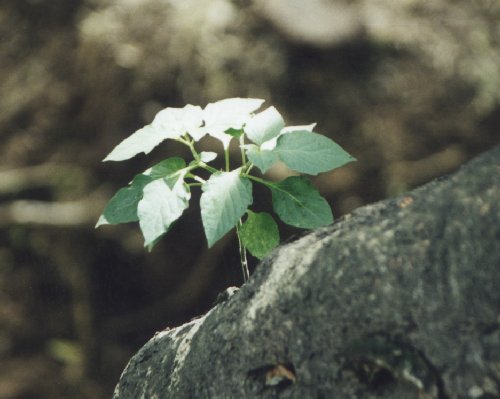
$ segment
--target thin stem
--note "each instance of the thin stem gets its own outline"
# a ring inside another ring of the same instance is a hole
[[[243,278],[244,283],[248,282],[249,277],[249,273],[247,257],[246,248],[243,244],[240,235],[240,230],[242,223],[241,218],[240,220],[236,226],[236,231],[238,239],[239,248],[240,260],[242,268]]]
[[[189,136],[185,135],[185,136],[177,139],[177,142],[178,141],[188,146],[198,166],[194,166],[193,169],[199,166],[200,167],[212,173],[216,173],[220,171],[212,167],[201,161],[200,155],[199,154],[196,150],[194,146],[194,142]],[[226,161],[226,168],[228,164],[228,158]]]
[[[248,163],[247,170],[246,168],[245,174],[247,174],[248,175],[254,166],[254,164],[252,163]]]
[[[186,176],[186,177],[191,178],[200,183],[201,184],[205,183],[206,181],[202,178],[191,173],[187,173]]]
[[[245,149],[243,148],[244,142],[244,135],[243,133],[240,137],[240,147],[241,153],[242,165],[246,165],[247,161],[246,163]]]
[[[247,174],[248,172],[244,174],[244,176],[250,179],[267,186],[268,187],[273,188],[277,186],[271,182],[252,175]]]
[[[188,146],[196,162],[201,162],[200,157],[200,156],[194,147],[194,141],[187,135],[185,135],[182,137],[176,140]]]
[[[224,148],[225,162],[225,166],[226,172],[229,172],[230,170],[229,150],[229,145],[227,148]]]
[[[212,173],[216,173],[220,172],[220,171],[214,168],[209,165],[205,164],[204,162],[200,162],[198,166]]]

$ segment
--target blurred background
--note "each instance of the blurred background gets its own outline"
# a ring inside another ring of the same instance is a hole
[[[231,234],[208,251],[199,216],[198,194],[193,195],[190,209],[149,255],[145,250],[137,224],[93,228],[107,200],[134,175],[174,152],[190,159],[185,149],[169,141],[149,154],[124,163],[100,162],[114,146],[137,129],[150,122],[157,111],[167,106],[202,105],[228,97],[257,97],[278,108],[289,125],[317,122],[316,131],[329,136],[359,160],[313,181],[330,203],[337,218],[360,206],[401,193],[454,170],[469,159],[500,142],[500,3],[495,0],[440,0],[428,1],[356,0],[2,0],[0,8],[0,398],[108,398],[129,357],[158,330],[178,325],[206,311],[223,288],[242,284],[236,240]],[[256,209],[269,209],[270,194],[258,189]],[[277,166],[266,177],[278,180],[287,176],[287,169]],[[301,232],[280,225],[282,240]],[[210,140],[203,140],[202,147],[219,150]]]

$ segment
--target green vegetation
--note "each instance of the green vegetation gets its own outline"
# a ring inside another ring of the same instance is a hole
[[[120,189],[108,203],[96,226],[138,221],[145,240],[145,246],[151,249],[188,207],[192,188],[201,186],[202,193],[200,201],[202,221],[209,248],[235,227],[239,242],[244,279],[248,279],[246,251],[262,260],[279,242],[278,228],[272,216],[266,212],[256,213],[249,209],[253,202],[252,183],[262,184],[271,190],[274,211],[283,222],[300,228],[313,229],[333,222],[333,216],[329,205],[305,176],[293,176],[277,183],[250,174],[255,167],[264,173],[276,162],[281,161],[291,169],[302,174],[314,175],[337,168],[355,159],[329,138],[312,132],[315,125],[286,127],[283,118],[273,106],[259,113],[254,113],[265,101],[258,99],[231,98],[208,104],[205,108],[189,105],[182,108],[166,108],[158,113],[151,124],[140,129],[119,144],[104,160],[109,161],[120,161],[129,159],[142,152],[146,154],[166,139],[176,140],[189,148],[194,159],[189,163],[178,157],[172,157],[164,160],[134,177],[127,187]],[[213,152],[198,152],[194,144],[207,134],[221,141],[224,151],[224,170],[219,170],[208,164],[218,156]],[[229,145],[232,139],[238,140],[241,154],[241,164],[234,170],[230,170]],[[206,180],[195,173],[201,170],[209,171],[210,177]]]

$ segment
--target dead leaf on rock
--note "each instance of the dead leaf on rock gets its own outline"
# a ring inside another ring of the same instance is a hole
[[[295,383],[296,381],[296,376],[294,372],[282,364],[279,364],[274,367],[270,369],[266,372],[265,379],[265,386],[275,386],[280,384],[284,382],[288,382]]]

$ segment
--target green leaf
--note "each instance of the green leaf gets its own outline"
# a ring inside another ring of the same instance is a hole
[[[141,230],[145,240],[145,244],[150,250],[159,237],[160,237],[168,231],[172,223],[178,219],[189,205],[190,193],[189,189],[184,183],[182,174],[177,177],[177,181],[173,184],[172,179],[165,178],[154,180],[145,186],[143,192],[143,197],[139,202],[137,209],[137,213]]]
[[[261,260],[267,256],[273,248],[275,248],[279,243],[279,233],[277,225],[271,215],[267,213],[255,213],[248,210],[248,217],[239,230],[241,240],[243,244],[250,252],[254,256]]]
[[[264,173],[278,160],[278,156],[273,151],[261,149],[256,145],[251,144],[245,145],[246,153],[248,159]]]
[[[252,117],[246,124],[244,129],[249,139],[259,145],[273,138],[278,136],[285,125],[284,121],[280,113],[274,107],[270,107]]]
[[[244,134],[245,133],[243,129],[238,129],[230,128],[226,130],[225,133],[235,138],[240,138],[242,134]]]
[[[280,182],[271,185],[273,209],[283,222],[296,227],[311,229],[332,223],[333,219],[332,213],[329,205],[326,201],[313,186],[309,180],[303,176],[292,176]]]
[[[104,224],[114,224],[131,222],[140,220],[137,214],[138,202],[143,198],[143,190],[146,185],[156,179],[167,177],[170,178],[177,172],[181,171],[186,166],[185,162],[182,158],[172,157],[157,164],[135,177],[128,187],[120,189],[112,198],[108,203],[96,226],[97,227]]]
[[[259,99],[229,98],[213,103],[208,104],[203,111],[203,117],[206,124],[193,133],[197,136],[202,136],[206,133],[220,140],[223,144],[224,148],[228,148],[229,143],[233,136],[225,132],[231,129],[236,130],[240,130],[249,119],[252,113],[261,106],[264,100]]]
[[[144,175],[150,176],[152,179],[156,179],[166,177],[173,174],[178,171],[186,167],[186,163],[185,163],[184,159],[177,157],[173,157],[164,160],[156,164],[152,167],[144,172]]]
[[[332,140],[322,135],[302,130],[304,131],[295,131],[284,134],[279,137],[275,150],[281,160],[290,168],[298,172],[314,175],[337,168],[356,160]]]
[[[200,199],[200,203],[202,220],[209,247],[210,247],[235,226],[253,200],[251,182],[246,178],[239,175],[240,169],[229,172],[223,172],[212,175],[202,187],[203,192]]]
[[[128,187],[125,187],[119,190],[111,199],[107,204],[95,227],[107,224],[115,224],[133,222],[138,220],[137,211],[137,206],[143,195],[143,187],[152,180],[150,176],[139,174],[133,180]]]

